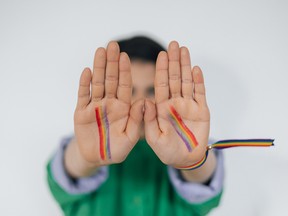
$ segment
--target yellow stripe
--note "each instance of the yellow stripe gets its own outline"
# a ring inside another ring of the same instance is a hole
[[[104,159],[107,159],[106,142],[106,138],[105,133],[106,135],[105,131],[106,133],[105,128],[105,122],[103,122],[103,113],[102,108],[98,111],[100,111],[99,113],[101,124],[102,137],[103,141],[104,157]]]

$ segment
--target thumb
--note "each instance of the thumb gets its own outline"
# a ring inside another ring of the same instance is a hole
[[[130,140],[133,144],[134,146],[138,140],[140,136],[141,123],[143,119],[143,114],[144,100],[142,99],[140,100],[138,100],[131,105],[129,116],[127,123],[126,130],[126,134]]]
[[[145,102],[145,111],[144,115],[145,131],[145,136],[146,140],[151,147],[154,145],[160,136],[162,132],[161,131],[158,124],[157,117],[156,107],[154,103],[150,100],[146,99]]]

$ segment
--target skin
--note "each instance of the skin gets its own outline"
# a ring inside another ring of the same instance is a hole
[[[74,115],[74,123],[75,137],[68,146],[65,152],[64,161],[67,172],[73,177],[78,178],[94,174],[100,166],[123,162],[140,137],[144,137],[155,153],[164,164],[176,167],[188,166],[197,162],[204,156],[208,140],[210,124],[210,113],[206,101],[204,79],[201,69],[197,66],[191,67],[189,51],[186,47],[179,48],[179,44],[175,40],[169,44],[167,52],[160,51],[156,64],[138,61],[130,62],[128,55],[124,53],[120,53],[118,43],[111,41],[106,48],[97,48],[94,59],[93,72],[89,68],[85,68],[81,75],[80,79],[77,104]],[[95,109],[98,105],[106,107],[110,128],[110,147],[112,159],[102,160],[99,153],[99,137],[97,125],[95,118]],[[170,106],[173,106],[180,115],[186,125],[194,134],[199,144],[192,152],[188,151],[185,145],[169,121],[168,115]],[[204,165],[195,170],[181,170],[181,174],[187,181],[196,182],[205,182],[210,178],[216,168],[216,158],[212,150]],[[155,90],[155,97],[153,93],[153,86]]]

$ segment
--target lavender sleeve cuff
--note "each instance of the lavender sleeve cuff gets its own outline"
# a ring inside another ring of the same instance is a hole
[[[216,196],[221,192],[223,188],[224,174],[224,165],[223,152],[219,151],[215,151],[215,154],[217,158],[217,165],[216,169],[208,186],[200,183],[187,182],[183,180],[179,177],[179,170],[176,169],[171,167],[168,167],[168,174],[170,178],[170,180],[176,191],[180,196],[188,202],[191,203],[201,203],[206,201]]]
[[[103,183],[107,180],[108,176],[108,167],[106,166],[99,168],[99,169],[96,174],[88,177],[78,178],[79,179],[74,179],[69,176],[65,170],[64,165],[64,152],[66,147],[72,138],[73,137],[69,137],[62,140],[62,141],[59,148],[56,153],[52,159],[51,164],[51,169],[53,177],[56,182],[64,190],[68,193],[71,194],[80,194],[92,192],[98,189],[101,185]]]

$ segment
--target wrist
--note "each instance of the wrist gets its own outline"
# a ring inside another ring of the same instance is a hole
[[[96,173],[99,166],[85,160],[81,154],[77,144],[77,142],[75,138],[70,141],[70,142],[67,146],[64,153],[64,166],[67,173],[73,178],[77,178],[90,176]]]
[[[217,163],[217,160],[214,152],[212,151],[211,150],[204,164],[196,169],[192,170],[180,170],[180,172],[182,176],[186,181],[199,183],[203,183],[208,181],[212,176],[215,171]]]

